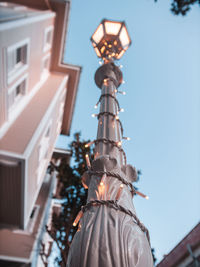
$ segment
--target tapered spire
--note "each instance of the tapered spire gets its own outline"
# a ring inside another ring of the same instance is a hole
[[[123,151],[121,147],[122,144],[123,132],[122,124],[119,118],[120,107],[116,95],[118,86],[122,83],[122,74],[119,68],[112,63],[104,64],[104,65],[98,69],[95,75],[95,79],[97,86],[101,86],[101,95],[99,100],[100,106],[98,117],[98,125],[97,138],[95,150],[95,158],[98,156],[107,155],[115,157],[118,161],[118,162],[122,167],[124,158]]]
[[[97,138],[85,146],[95,145],[95,156],[92,163],[86,155],[88,171],[83,174],[82,181],[85,188],[88,188],[88,196],[86,205],[82,207],[74,223],[77,224],[80,219],[79,228],[74,237],[69,253],[67,267],[131,267],[135,266],[140,267],[152,267],[153,263],[148,230],[144,226],[137,217],[133,203],[133,197],[137,192],[132,184],[137,178],[137,173],[135,168],[127,163],[126,155],[122,147],[123,131],[123,127],[119,117],[120,106],[116,96],[118,89],[122,82],[122,72],[114,63],[114,59],[120,58],[130,44],[127,31],[124,23],[116,22],[110,22],[104,19],[95,32],[92,38],[97,55],[103,58],[104,64],[96,71],[95,78],[96,85],[101,89],[100,97],[97,103],[100,104],[99,111],[94,117],[97,117],[98,123]],[[111,34],[111,29],[116,35],[116,39],[114,34]]]

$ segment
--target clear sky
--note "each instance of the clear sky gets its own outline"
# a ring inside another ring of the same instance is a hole
[[[119,62],[124,66],[122,70],[124,75],[125,84],[120,87],[127,92],[126,96],[119,95],[118,99],[125,112],[120,114],[124,129],[124,135],[131,137],[131,141],[124,141],[123,146],[127,155],[128,163],[132,164],[137,168],[142,170],[141,180],[136,184],[142,192],[149,195],[150,199],[146,200],[137,196],[134,201],[138,217],[149,228],[152,246],[156,251],[156,256],[159,262],[198,222],[200,215],[200,130],[199,122],[200,106],[200,9],[198,5],[193,7],[186,17],[175,16],[169,11],[171,1],[164,1],[160,0],[156,3],[152,0],[128,0],[124,1],[118,0],[103,0],[99,1],[89,0],[84,1],[74,0],[71,4],[71,11],[65,56],[66,62],[83,66],[77,97],[71,132],[71,137],[75,131],[81,131],[84,139],[96,139],[97,120],[90,115],[96,112],[94,107],[100,95],[100,91],[94,83],[94,73],[99,66],[97,57],[90,42],[90,37],[100,22],[104,18],[115,20],[125,20],[133,44]],[[60,138],[58,145],[67,146],[72,138]]]

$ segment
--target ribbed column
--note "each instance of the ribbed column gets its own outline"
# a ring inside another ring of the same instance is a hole
[[[82,175],[82,181],[85,188],[88,188],[88,193],[87,204],[82,208],[75,220],[75,226],[79,221],[79,229],[75,235],[69,253],[68,258],[67,267],[131,267],[135,266],[140,267],[153,267],[152,257],[150,248],[148,231],[137,217],[133,203],[132,198],[135,192],[132,184],[137,178],[137,173],[135,168],[131,165],[125,163],[124,158],[124,153],[119,143],[122,139],[122,132],[121,125],[118,119],[118,111],[119,107],[116,98],[116,90],[121,83],[122,79],[122,72],[112,63],[108,63],[99,68],[95,75],[95,81],[97,85],[101,90],[100,104],[100,108],[98,116],[98,123],[97,138],[95,141],[95,160],[88,165],[88,170]]]
[[[104,80],[101,91],[101,100],[98,120],[97,140],[103,139],[108,140],[108,143],[104,142],[100,142],[96,144],[95,151],[95,158],[104,155],[108,155],[117,159],[119,165],[122,166],[123,164],[123,155],[119,148],[121,147],[120,143],[122,139],[122,133],[120,123],[118,118],[118,114],[119,110],[116,100],[116,87],[113,81],[108,78]],[[114,141],[118,147],[114,146],[113,144],[109,143],[109,140]]]

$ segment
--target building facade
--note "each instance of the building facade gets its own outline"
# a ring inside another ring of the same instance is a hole
[[[49,1],[37,0],[15,0],[17,1],[0,2],[0,94],[0,266],[9,262],[36,266],[36,254],[38,254],[38,242],[43,231],[50,201],[50,196],[55,185],[55,175],[46,175],[46,170],[52,155],[56,140],[60,133],[69,135],[73,111],[80,74],[80,67],[63,63],[63,58],[70,3],[66,1],[54,0]]]
[[[168,254],[164,256],[163,260],[156,266],[159,267],[200,267],[200,223],[198,223],[180,242],[176,245],[174,249],[171,250]]]

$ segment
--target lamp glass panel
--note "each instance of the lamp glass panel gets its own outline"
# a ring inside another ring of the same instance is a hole
[[[107,34],[116,35],[118,35],[119,31],[121,27],[121,23],[117,22],[113,22],[107,21],[105,23],[105,30]]]
[[[130,44],[130,39],[127,31],[125,27],[126,26],[124,26],[121,31],[120,34],[119,38],[123,47],[124,47]]]
[[[95,32],[92,37],[93,40],[98,44],[102,38],[104,34],[103,27],[103,26],[104,25],[100,24]]]
[[[97,47],[94,48],[96,53],[98,57],[101,57],[101,55]]]
[[[117,57],[117,59],[120,59],[125,52],[125,50],[122,50]]]

